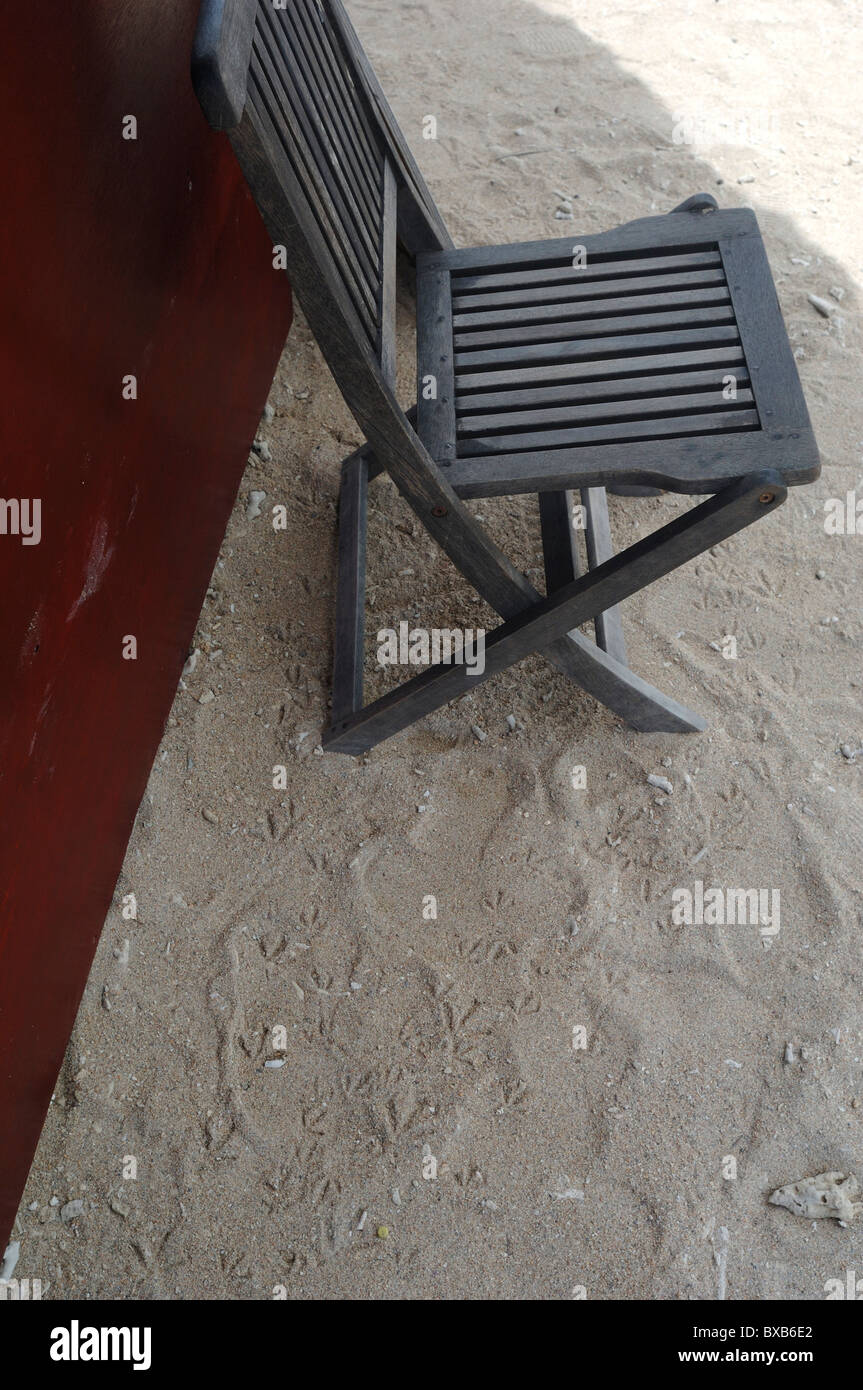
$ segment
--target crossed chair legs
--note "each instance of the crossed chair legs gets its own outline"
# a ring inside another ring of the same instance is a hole
[[[604,488],[583,491],[589,570],[580,574],[572,527],[572,495],[564,492],[539,494],[548,595],[543,597],[522,577],[516,605],[507,594],[506,620],[486,639],[484,671],[469,674],[466,664],[442,663],[431,667],[363,708],[363,661],[367,493],[369,480],[382,470],[371,447],[367,445],[344,462],[340,498],[339,557],[332,721],[322,740],[326,749],[354,755],[364,752],[526,656],[539,651],[588,692],[640,731],[687,732],[705,728],[704,720],[643,681],[627,666],[618,603],[780,506],[788,493],[778,473],[765,470],[741,479],[620,553],[612,552]],[[598,640],[594,643],[577,631],[579,626],[593,620]]]

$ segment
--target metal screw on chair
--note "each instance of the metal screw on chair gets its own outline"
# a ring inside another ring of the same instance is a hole
[[[759,500],[761,504],[768,504],[775,499],[775,494],[766,490],[760,495]]]
[[[437,518],[445,517],[448,513],[447,508],[442,506],[436,506],[432,508],[432,515]]]

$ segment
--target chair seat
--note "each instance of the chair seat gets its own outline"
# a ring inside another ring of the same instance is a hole
[[[615,484],[661,487],[684,493],[711,493],[760,468],[774,468],[790,486],[818,477],[817,449],[755,215],[746,209],[705,213],[687,211],[639,220],[604,235],[430,254],[418,259],[419,436],[458,494],[471,497]]]

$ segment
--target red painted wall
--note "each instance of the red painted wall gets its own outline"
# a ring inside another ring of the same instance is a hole
[[[208,131],[187,76],[198,0],[46,0],[6,6],[0,20],[2,168],[0,215],[0,498],[41,498],[42,536],[37,546],[0,533],[0,1255],[15,1213],[130,833],[291,316],[288,283],[273,271],[268,240],[224,138]],[[122,398],[122,377],[137,375],[138,400]],[[138,660],[121,659],[125,635],[137,636]],[[121,138],[126,115],[137,117],[137,141]]]

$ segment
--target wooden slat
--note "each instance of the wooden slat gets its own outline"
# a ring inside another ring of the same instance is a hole
[[[737,237],[758,234],[757,219],[750,208],[725,209],[703,216],[689,213],[656,215],[635,220],[605,232],[584,235],[574,231],[565,237],[517,244],[489,245],[432,253],[422,260],[429,268],[446,267],[453,274],[482,275],[520,270],[535,270],[572,265],[576,247],[580,258],[583,251],[588,271],[594,262],[603,265],[640,258],[652,259],[668,255],[696,255],[705,252],[716,253],[720,242],[729,242]]]
[[[345,462],[342,472],[339,509],[338,571],[334,652],[332,715],[333,721],[343,719],[361,708],[363,699],[364,610],[365,603],[368,471],[365,458],[359,452]]]
[[[581,494],[586,513],[586,543],[589,569],[595,569],[613,557],[614,551],[611,535],[606,488],[585,488]],[[626,648],[619,605],[596,614],[594,622],[597,644],[615,660],[625,665],[627,661]]]
[[[380,155],[374,163],[364,161],[359,152],[355,134],[353,113],[343,102],[335,100],[327,85],[327,73],[314,46],[304,39],[299,13],[293,11],[265,11],[286,63],[297,65],[302,76],[302,92],[331,147],[331,159],[337,163],[338,175],[349,183],[375,245],[379,243],[382,202]]]
[[[458,418],[458,434],[466,439],[481,434],[511,434],[536,428],[597,423],[636,418],[649,421],[651,417],[670,417],[676,415],[705,413],[714,410],[725,413],[734,408],[754,408],[754,397],[749,389],[739,389],[733,403],[724,398],[721,385],[711,392],[700,392],[607,402],[593,402],[582,405],[464,417]]]
[[[785,437],[775,438],[763,430],[751,429],[734,434],[722,433],[638,441],[635,448],[630,440],[593,447],[542,449],[512,453],[505,452],[458,458],[446,474],[455,493],[464,499],[514,495],[579,487],[623,485],[666,489],[683,494],[703,494],[723,488],[744,474],[771,467],[781,470],[788,483],[811,482],[818,474],[818,456],[811,440],[791,454]]]
[[[637,372],[672,371],[702,364],[716,367],[742,365],[744,360],[739,344],[735,346],[658,353],[639,356],[612,356],[606,360],[590,360],[590,352],[583,354],[586,360],[566,362],[562,364],[530,367],[526,366],[512,370],[471,372],[464,369],[456,375],[456,386],[459,393],[485,389],[498,391],[507,387],[526,388],[556,383],[622,379]]]
[[[593,380],[560,386],[535,387],[521,390],[456,394],[456,410],[459,418],[469,422],[474,414],[516,413],[521,409],[532,411],[617,400],[623,401],[710,390],[714,386],[718,391],[730,369],[726,364],[689,372],[647,374],[639,376]],[[732,373],[736,378],[738,390],[748,387],[749,382],[742,354],[738,352],[738,364]]]
[[[494,435],[467,439],[459,445],[459,456],[464,457],[511,452],[536,451],[632,441],[664,439],[682,435],[708,435],[723,431],[731,431],[757,428],[759,423],[758,411],[742,409],[688,416],[662,417],[649,420],[623,421],[616,423],[507,435]]]
[[[287,268],[293,288],[310,322],[326,323],[326,304],[336,304],[341,333],[359,359],[374,352],[378,328],[363,298],[358,294],[352,276],[347,275],[337,247],[326,234],[327,220],[318,201],[309,196],[281,133],[276,129],[270,108],[259,87],[254,58],[250,67],[249,96],[241,126],[231,135],[231,141],[273,243],[285,245]],[[330,345],[321,344],[326,354]]]
[[[475,332],[456,331],[454,341],[457,349],[469,350],[482,347],[502,348],[512,345],[539,345],[578,337],[583,339],[666,331],[676,331],[680,339],[692,328],[731,325],[736,333],[733,309],[730,303],[709,308],[613,316],[594,320],[588,317],[575,322],[568,318],[564,323],[541,323],[509,328],[503,327]]]
[[[395,387],[397,350],[396,333],[397,262],[397,237],[398,193],[395,174],[388,159],[384,166],[384,185],[379,316],[379,339],[378,348],[382,371],[385,379],[390,386]]]
[[[335,225],[345,245],[349,250],[370,287],[375,286],[375,299],[379,272],[379,227],[370,231],[354,195],[349,180],[338,166],[335,150],[325,130],[319,127],[312,97],[303,80],[297,63],[291,64],[291,55],[278,45],[284,43],[284,35],[269,31],[265,22],[256,33],[255,50],[275,98],[279,104],[285,124],[285,135],[290,137],[303,160],[308,176],[332,208]]]
[[[345,57],[320,8],[309,0],[291,0],[297,24],[304,30],[311,47],[319,57],[324,86],[334,108],[343,112],[343,120],[366,176],[374,186],[380,174],[381,147],[372,130],[368,115],[348,67]]]
[[[450,464],[455,456],[455,397],[453,367],[453,346],[450,281],[447,271],[433,271],[427,273],[421,272],[418,280],[417,293],[419,309],[417,327],[417,351],[420,376],[418,383],[418,433],[431,457],[441,463]],[[427,376],[434,376],[436,383],[436,398],[427,400]]]
[[[683,309],[705,308],[714,305],[730,305],[731,300],[728,288],[724,285],[630,296],[614,295],[591,301],[521,305],[486,311],[457,312],[455,304],[453,321],[455,330],[472,331],[487,328],[549,323],[562,320],[575,324],[617,315],[629,317],[644,312],[668,312],[678,306]]]
[[[325,242],[358,313],[372,342],[377,340],[376,298],[371,294],[368,283],[360,273],[335,211],[325,191],[318,187],[311,171],[302,159],[280,114],[277,100],[257,57],[254,53],[250,68],[249,103],[256,110],[259,120],[266,123],[269,135],[268,143],[273,156],[279,151],[292,170],[316,219],[320,235]]]
[[[602,338],[584,337],[558,343],[531,344],[475,351],[456,351],[455,362],[457,374],[473,375],[485,368],[504,368],[517,365],[523,369],[533,365],[551,365],[562,362],[574,363],[585,359],[614,358],[621,354],[654,353],[666,348],[684,351],[708,344],[733,346],[739,339],[734,323],[726,326],[708,327],[694,327],[688,330],[637,333]]]
[[[611,277],[587,283],[573,280],[564,284],[541,284],[531,288],[485,293],[460,294],[454,279],[453,309],[456,314],[473,310],[491,310],[519,305],[544,304],[599,299],[612,294],[616,297],[646,293],[653,291],[670,292],[691,288],[727,285],[722,267],[713,269],[664,275],[634,275],[628,278]]]
[[[340,0],[325,0],[325,4],[316,6],[331,23],[369,101],[376,133],[375,146],[382,143],[397,170],[400,187],[400,232],[409,251],[414,255],[452,249],[452,239],[386,98],[382,88]]]
[[[571,248],[579,239],[574,237],[567,243],[570,253],[557,264],[538,266],[524,263],[524,254],[519,247],[512,248],[513,266],[508,269],[495,269],[480,273],[451,266],[454,295],[496,291],[515,291],[531,286],[561,284],[582,286],[604,280],[622,280],[629,276],[655,275],[722,268],[721,258],[716,247],[689,253],[669,254],[636,253],[619,258],[610,258],[599,252],[581,268],[573,267]]]
[[[818,457],[809,416],[795,360],[785,327],[762,239],[756,228],[752,236],[722,242],[720,248],[728,280],[733,287],[735,308],[739,329],[751,376],[752,385],[765,430],[784,430],[789,443],[797,449],[801,440],[807,441],[811,452]]]

